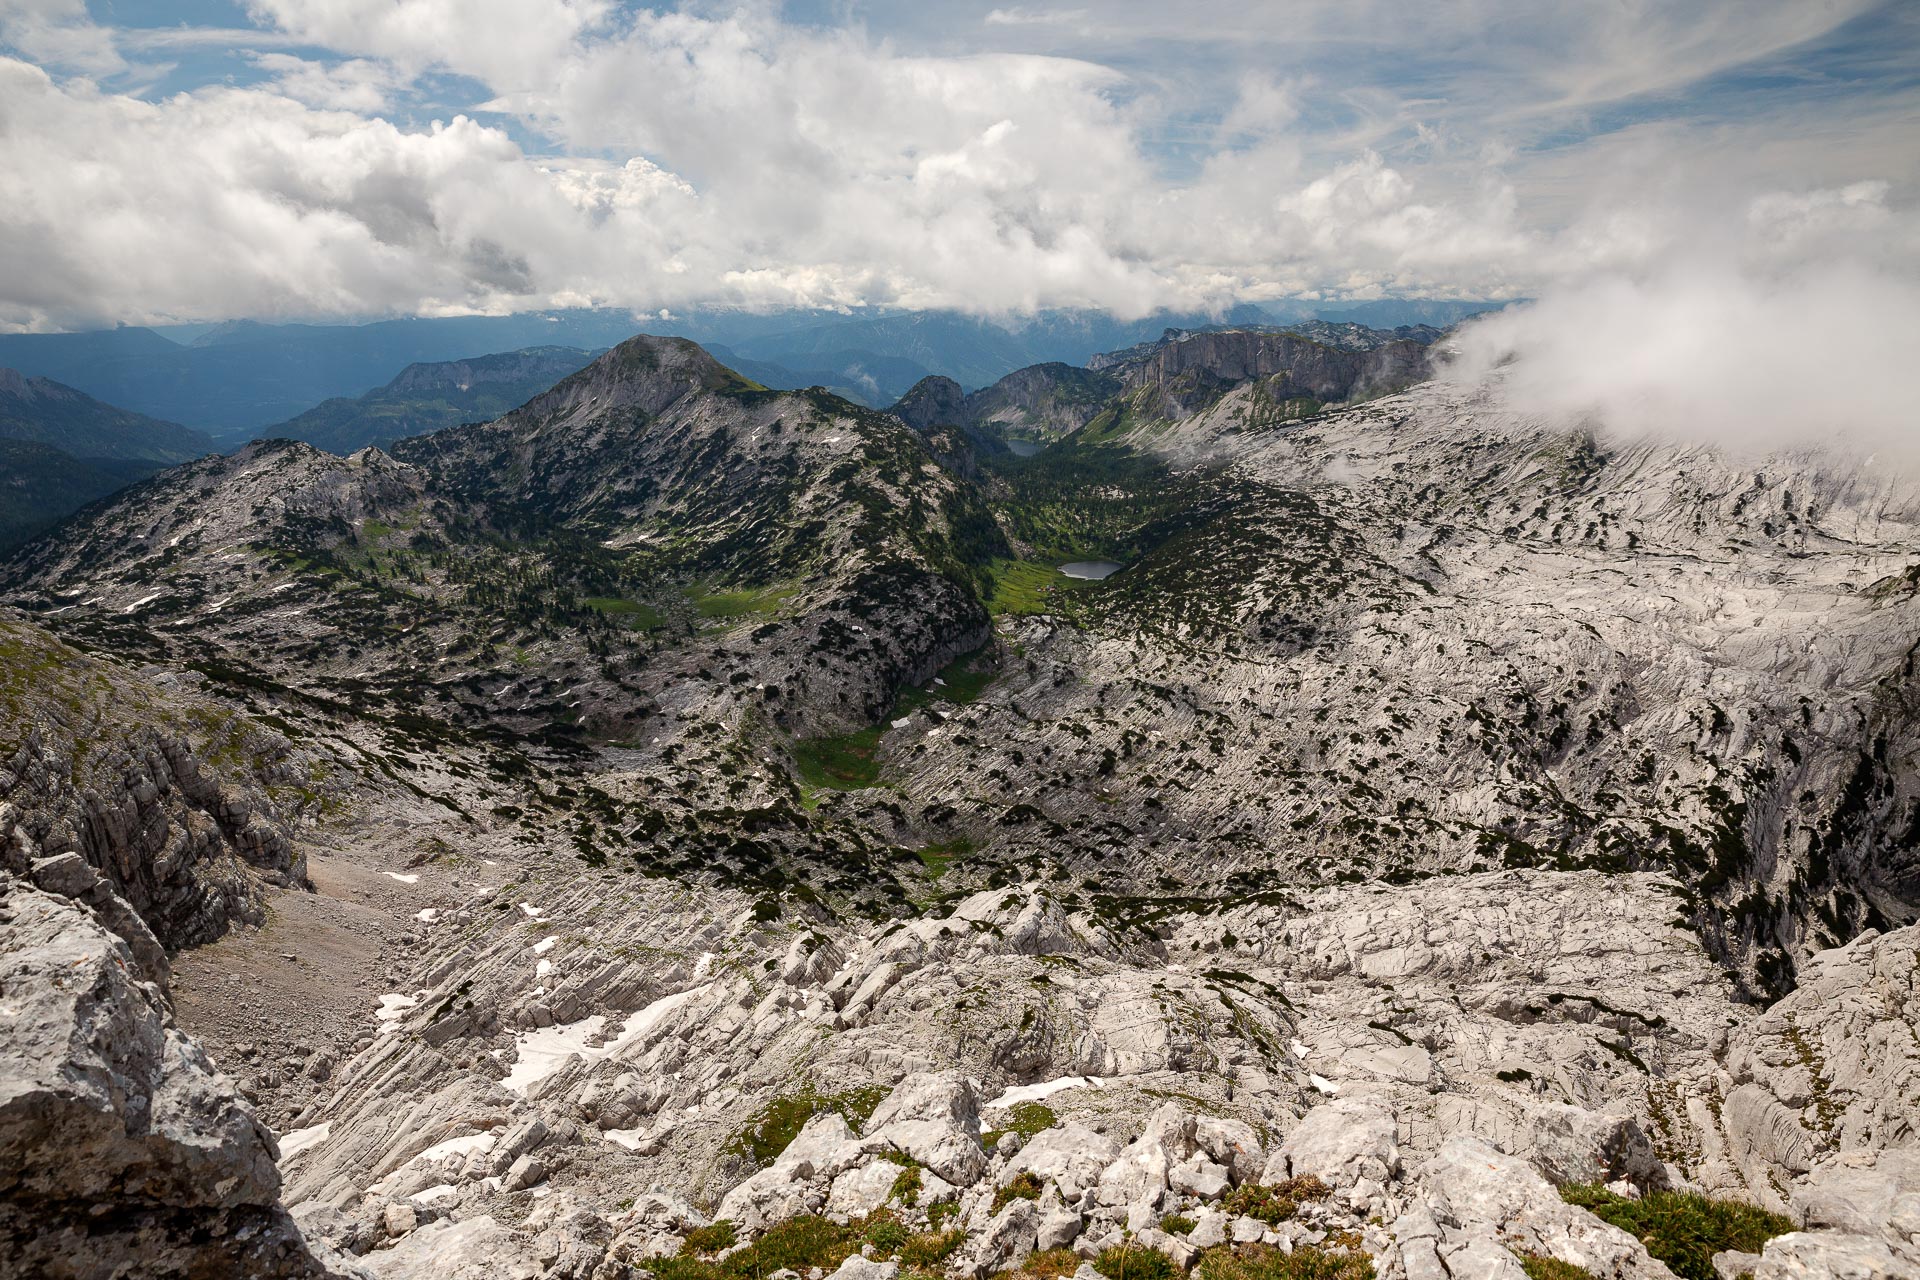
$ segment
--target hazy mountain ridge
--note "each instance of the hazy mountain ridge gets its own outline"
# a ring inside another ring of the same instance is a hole
[[[206,434],[107,405],[63,384],[0,367],[0,549],[15,545],[89,503],[163,467],[211,452],[214,443]]]
[[[490,420],[520,405],[589,362],[595,353],[573,347],[539,347],[451,361],[412,364],[385,385],[355,399],[331,399],[285,422],[260,430],[259,437],[301,440],[342,456],[370,446],[388,447],[396,440],[469,422]]]

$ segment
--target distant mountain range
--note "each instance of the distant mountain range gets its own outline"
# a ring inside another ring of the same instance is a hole
[[[490,421],[523,404],[592,360],[594,352],[568,347],[537,347],[462,360],[411,364],[389,383],[358,398],[332,398],[285,422],[259,431],[259,437],[300,440],[344,457],[370,445],[385,448],[397,440],[469,422]]]
[[[237,445],[328,400],[360,397],[384,386],[412,364],[468,360],[479,354],[558,346],[598,351],[643,331],[675,333],[701,342],[746,375],[771,387],[791,390],[819,384],[866,405],[888,405],[929,373],[948,377],[971,389],[987,385],[1017,369],[1050,362],[1082,365],[1094,354],[1154,340],[1166,329],[1226,324],[1290,323],[1313,318],[1352,319],[1378,328],[1410,323],[1447,324],[1490,304],[1417,299],[1315,308],[1309,304],[1234,307],[1221,315],[1162,312],[1129,322],[1091,312],[1050,312],[1008,323],[948,312],[862,314],[699,312],[639,317],[627,311],[571,310],[492,317],[409,318],[354,325],[267,324],[247,321],[161,332],[136,326],[82,333],[0,335],[0,365],[64,382],[104,401],[206,430],[221,442]]]
[[[205,433],[117,408],[60,383],[0,367],[0,547],[12,546],[92,501],[168,466],[212,452],[215,444]]]

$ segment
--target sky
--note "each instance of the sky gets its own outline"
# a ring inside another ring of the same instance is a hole
[[[140,323],[504,312],[560,306],[951,309],[1006,318],[1051,308],[1092,308],[1125,316],[1285,299],[1337,302],[1396,297],[1536,299],[1540,314],[1601,326],[1610,305],[1690,316],[1685,300],[1710,293],[1722,322],[1749,303],[1786,312],[1837,305],[1820,281],[1858,281],[1876,331],[1920,337],[1920,5],[1906,0],[1231,0],[1094,0],[1058,5],[929,0],[633,5],[607,0],[0,0],[0,329],[43,330]],[[1489,362],[1529,340],[1524,324],[1481,342]]]

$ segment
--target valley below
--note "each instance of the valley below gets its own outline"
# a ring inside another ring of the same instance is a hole
[[[18,1275],[737,1280],[1170,1280],[1711,1280],[1920,1276],[1920,478],[1839,451],[1743,456],[1517,413],[1500,383],[1435,376],[1439,331],[1319,324],[1182,330],[1077,367],[1042,363],[974,392],[928,377],[885,413],[821,390],[770,390],[684,339],[633,337],[504,413],[345,454],[275,439],[176,466],[95,503],[0,561],[0,1269]]]

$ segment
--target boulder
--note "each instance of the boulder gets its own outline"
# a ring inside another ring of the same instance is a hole
[[[1507,1274],[1499,1255],[1509,1248],[1551,1257],[1580,1266],[1605,1280],[1671,1280],[1669,1269],[1652,1258],[1638,1239],[1563,1201],[1554,1186],[1524,1160],[1499,1151],[1480,1139],[1462,1136],[1449,1139],[1433,1157],[1415,1172],[1432,1219],[1442,1229],[1439,1253],[1450,1274],[1497,1275]]]
[[[1257,1134],[1251,1125],[1239,1120],[1202,1116],[1196,1119],[1195,1138],[1200,1147],[1213,1162],[1226,1168],[1233,1183],[1239,1184],[1258,1181],[1265,1164],[1265,1152]]]
[[[832,1275],[834,1280],[895,1280],[900,1270],[899,1263],[892,1261],[876,1261],[856,1254],[847,1258]]]
[[[273,1138],[197,1045],[176,1029],[161,987],[136,980],[138,964],[127,942],[104,926],[89,907],[0,874],[0,984],[8,1009],[0,1021],[0,1274],[67,1280],[118,1275],[161,1277],[225,1274],[272,1278],[322,1276],[326,1270],[280,1202]]]
[[[865,1128],[865,1146],[871,1150],[887,1145],[910,1156],[952,1184],[970,1187],[985,1171],[987,1159],[980,1146],[979,1099],[970,1081],[958,1076],[921,1073],[905,1078],[876,1110]]]
[[[826,1203],[827,1212],[852,1218],[865,1216],[887,1203],[894,1185],[902,1172],[902,1167],[886,1160],[876,1160],[843,1172],[834,1179]]]
[[[1203,1200],[1218,1199],[1232,1186],[1228,1169],[1207,1159],[1202,1154],[1197,1154],[1173,1167],[1168,1176],[1169,1189],[1176,1193],[1193,1196]]]
[[[1316,1175],[1337,1188],[1365,1177],[1380,1182],[1389,1181],[1400,1165],[1396,1126],[1393,1116],[1376,1104],[1360,1099],[1337,1099],[1313,1108],[1286,1138],[1268,1163],[1262,1179],[1271,1183],[1306,1175]]]
[[[1098,1184],[1103,1172],[1119,1155],[1120,1147],[1114,1140],[1079,1124],[1070,1123],[1037,1133],[1006,1166],[998,1180],[1004,1185],[1022,1172],[1030,1172],[1044,1182],[1056,1183],[1068,1200],[1077,1200],[1084,1189]]]
[[[1895,1244],[1920,1239],[1920,1150],[1910,1149],[1850,1152],[1816,1168],[1804,1183],[1792,1190],[1791,1201],[1795,1216],[1809,1228],[1829,1228],[1845,1232],[1879,1235]]]
[[[1768,1241],[1753,1272],[1753,1280],[1910,1280],[1920,1274],[1920,1259],[1898,1257],[1885,1241],[1877,1237],[1847,1232],[1817,1231],[1785,1234]]]
[[[1038,1204],[1027,1199],[1013,1199],[984,1228],[967,1243],[952,1268],[953,1273],[974,1280],[1018,1267],[1035,1248],[1040,1216]]]
[[[1170,1102],[1152,1114],[1143,1132],[1100,1175],[1098,1186],[1099,1202],[1110,1205],[1157,1205],[1169,1187],[1170,1176],[1174,1168],[1193,1154],[1197,1147],[1195,1118]]]

